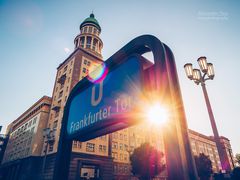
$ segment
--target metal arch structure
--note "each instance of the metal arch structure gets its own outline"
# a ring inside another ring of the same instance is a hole
[[[134,39],[127,44],[105,61],[105,65],[109,68],[109,72],[113,67],[120,66],[130,56],[133,54],[141,55],[147,52],[152,52],[154,60],[154,64],[152,68],[153,72],[154,78],[149,80],[154,81],[156,90],[160,92],[164,85],[167,90],[168,90],[172,107],[171,108],[174,115],[169,124],[166,128],[164,134],[164,140],[165,152],[167,167],[167,175],[169,180],[193,180],[197,179],[197,174],[193,157],[191,151],[188,135],[188,131],[180,89],[174,57],[172,52],[168,46],[164,44],[157,38],[151,35],[143,35]],[[69,107],[73,99],[81,90],[87,86],[91,86],[91,82],[84,78],[73,89],[70,94],[65,107],[60,134],[57,154],[54,171],[54,180],[68,179],[68,175],[72,145],[72,139],[67,138],[67,126]]]

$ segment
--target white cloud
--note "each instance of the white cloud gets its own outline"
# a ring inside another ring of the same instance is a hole
[[[64,51],[67,53],[71,52],[70,51],[70,49],[66,47],[65,46]]]

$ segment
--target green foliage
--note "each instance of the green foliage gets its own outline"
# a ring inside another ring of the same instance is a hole
[[[235,167],[232,172],[232,177],[231,175],[232,180],[239,180],[240,178],[240,167]]]
[[[130,159],[132,167],[132,171],[133,175],[137,176],[142,180],[146,180],[154,177],[157,175],[165,169],[165,165],[163,163],[163,158],[164,154],[153,147],[148,143],[144,143],[139,147],[135,149],[130,157]]]
[[[236,160],[235,160],[238,165],[240,166],[240,154],[238,152],[235,157]]]
[[[210,175],[211,177],[212,171],[212,163],[210,159],[209,160],[209,156],[206,156],[204,153],[200,153],[199,156],[194,156],[197,169],[198,175],[199,176],[201,180],[209,179]]]

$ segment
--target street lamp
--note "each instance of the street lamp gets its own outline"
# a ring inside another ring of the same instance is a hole
[[[45,168],[46,158],[48,149],[48,145],[53,145],[55,141],[55,135],[56,129],[45,128],[44,127],[43,132],[44,143],[46,143],[44,151],[44,156],[42,168],[42,178],[45,170]]]
[[[209,115],[212,128],[214,136],[214,138],[217,148],[221,164],[223,170],[231,171],[229,170],[231,170],[229,162],[227,158],[227,155],[225,151],[224,150],[223,146],[220,141],[219,135],[214,117],[209,99],[206,88],[205,82],[208,80],[213,80],[215,74],[214,71],[213,64],[207,62],[207,58],[203,56],[198,58],[198,62],[200,69],[194,69],[192,68],[192,64],[188,63],[184,65],[184,67],[186,74],[189,79],[194,81],[197,85],[200,84],[201,84],[206,103]]]

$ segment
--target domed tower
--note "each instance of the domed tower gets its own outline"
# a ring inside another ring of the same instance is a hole
[[[74,38],[75,49],[78,48],[82,48],[92,54],[102,59],[101,51],[103,46],[103,43],[99,36],[101,32],[101,28],[98,22],[95,18],[93,13],[91,13],[90,16],[83,21],[80,26],[80,34],[76,36],[75,40]]]

